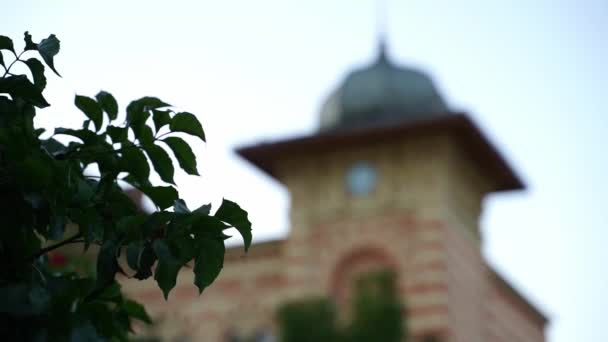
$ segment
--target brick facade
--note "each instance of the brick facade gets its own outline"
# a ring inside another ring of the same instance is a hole
[[[459,133],[439,126],[433,133],[415,134],[399,134],[383,139],[358,138],[356,142],[326,144],[323,149],[313,150],[311,143],[295,153],[264,152],[274,154],[271,166],[246,151],[241,153],[282,182],[291,193],[291,230],[287,239],[254,244],[246,256],[240,247],[228,250],[224,269],[217,280],[200,297],[192,283],[192,270],[183,270],[167,303],[154,283],[125,282],[125,289],[148,307],[153,315],[162,319],[155,333],[165,338],[188,337],[193,341],[224,341],[228,335],[252,336],[258,332],[276,330],[273,318],[277,307],[286,300],[318,295],[331,296],[342,312],[349,295],[349,284],[356,275],[378,268],[390,268],[396,272],[399,292],[407,309],[407,324],[413,336],[438,335],[450,342],[543,342],[546,319],[487,265],[481,254],[478,222],[484,196],[501,189],[507,176],[491,171],[505,167],[501,158],[492,166],[486,150],[472,150],[470,139],[480,139],[478,131]],[[353,196],[346,188],[344,176],[350,165],[360,160],[367,161],[377,168],[379,179],[372,192],[365,196]],[[488,144],[482,136],[480,142]]]

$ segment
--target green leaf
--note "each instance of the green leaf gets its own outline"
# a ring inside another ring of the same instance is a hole
[[[144,322],[148,324],[152,324],[152,321],[145,309],[144,306],[132,300],[126,299],[122,304],[122,309],[126,311],[127,314],[132,317]]]
[[[3,78],[0,78],[0,93],[7,93],[11,95],[13,99],[20,98],[33,105],[40,108],[48,107],[49,103],[44,98],[40,89],[28,80],[27,76],[23,75],[19,75],[15,76],[11,76]]]
[[[144,248],[144,241],[135,241],[128,244],[126,251],[127,262],[129,267],[133,270],[138,271],[139,269],[139,259],[142,252]]]
[[[170,115],[171,111],[167,111],[153,110],[153,120],[157,134],[161,128],[170,123],[171,119]]]
[[[165,299],[167,299],[170,292],[175,286],[178,273],[182,265],[179,261],[171,252],[169,247],[165,241],[161,240],[155,240],[153,246],[154,251],[158,259],[158,263],[155,271],[154,278],[163,292]]]
[[[24,36],[25,46],[24,51],[33,50],[38,50],[38,45],[32,41],[32,38],[28,31],[27,30],[24,34]]]
[[[92,120],[88,119],[83,121],[82,129],[87,130],[89,130],[90,125],[91,121]]]
[[[174,211],[177,213],[190,213],[190,211],[185,202],[183,199],[179,199],[175,201],[174,200],[173,208],[174,206]]]
[[[156,262],[157,258],[152,247],[149,243],[146,243],[139,256],[139,268],[134,276],[136,279],[143,280],[148,278],[153,274],[151,269],[154,263]]]
[[[96,96],[97,101],[98,101],[102,108],[108,115],[110,120],[114,120],[117,118],[118,110],[118,106],[117,102],[113,96],[109,93],[104,91],[100,91]]]
[[[102,288],[106,286],[112,282],[115,278],[115,274],[119,271],[119,267],[116,259],[117,255],[117,247],[116,242],[112,240],[107,240],[101,247],[97,259],[97,287]]]
[[[194,283],[199,288],[199,294],[216,279],[223,267],[225,248],[224,244],[222,240],[208,239],[204,239],[198,243],[200,243],[200,251],[195,260],[194,273],[195,274]]]
[[[195,209],[195,212],[200,214],[209,215],[212,205],[210,204],[211,203],[200,206],[199,208]]]
[[[143,147],[152,163],[155,170],[159,175],[164,182],[174,184],[174,170],[172,162],[169,156],[164,149],[154,144],[150,144]]]
[[[166,211],[156,211],[151,214],[147,216],[146,220],[141,227],[140,231],[144,237],[148,238],[153,237],[157,237],[163,234],[163,230],[167,227],[167,223],[175,217],[175,213]]]
[[[127,141],[128,137],[128,128],[124,127],[118,127],[110,125],[106,128],[106,131],[111,138],[113,143],[123,143]]]
[[[129,143],[124,146],[123,147],[121,162],[121,169],[127,171],[142,183],[148,180],[150,172],[149,164],[143,152],[139,147]]]
[[[165,209],[169,208],[178,197],[178,192],[174,187],[170,186],[157,186],[155,187],[148,187],[143,190],[146,195],[161,209]]]
[[[53,59],[55,55],[57,55],[60,49],[60,42],[53,33],[47,38],[42,40],[38,45],[38,51],[45,62],[58,76],[62,76],[55,70],[54,63]]]
[[[78,130],[63,128],[55,128],[54,133],[56,135],[69,135],[78,138],[86,144],[94,144],[98,137],[95,133],[87,129],[82,129]]]
[[[28,155],[18,162],[14,163],[15,171],[17,174],[16,180],[24,187],[31,190],[40,190],[46,187],[52,183],[53,170],[51,165],[44,159],[39,158],[35,155]]]
[[[138,117],[143,113],[152,110],[165,107],[170,107],[170,105],[166,103],[155,97],[144,97],[137,100],[131,102],[127,107],[127,117],[126,119],[129,124],[133,122],[142,122]],[[149,115],[149,113],[146,117],[146,120]]]
[[[143,123],[140,124],[132,126],[135,137],[139,140],[139,142],[143,145],[153,144],[154,140],[154,136],[152,132],[152,129],[147,125]]]
[[[189,174],[192,175],[198,175],[196,157],[193,152],[189,145],[182,139],[178,137],[168,137],[161,140],[169,146],[175,155],[181,168]]]
[[[173,132],[181,132],[196,136],[205,142],[205,135],[202,127],[200,123],[197,118],[193,114],[186,112],[180,112],[175,115],[171,120],[170,125],[170,130]]]
[[[167,239],[171,242],[172,246],[176,246],[175,251],[175,256],[179,259],[182,264],[186,264],[195,258],[198,253],[198,242],[189,234],[187,230],[183,229],[177,231],[173,231],[173,235],[167,236]]]
[[[75,100],[75,105],[93,122],[97,132],[100,130],[103,122],[103,114],[101,106],[97,102],[97,101],[89,97],[78,95],[76,95]]]
[[[65,146],[61,143],[55,139],[51,138],[50,138],[46,140],[42,140],[41,143],[44,149],[51,155],[57,157],[58,155],[65,154],[67,150],[66,146]]]
[[[169,208],[173,205],[174,201],[178,199],[178,193],[176,189],[171,186],[157,186],[155,187],[145,183],[141,183],[140,181],[135,178],[131,176],[127,176],[122,180],[130,184],[138,189],[148,196],[152,201],[157,206],[162,210]]]
[[[12,40],[9,37],[3,36],[0,35],[0,50],[8,50],[12,52],[13,52],[14,55],[15,53]]]
[[[146,157],[139,147],[133,145],[125,147],[122,154],[121,163],[121,169],[125,170],[141,181],[147,180],[150,176],[150,166]]]
[[[214,216],[219,219],[229,224],[238,230],[242,237],[243,237],[245,248],[246,252],[251,245],[252,239],[252,233],[251,222],[249,221],[247,212],[241,208],[238,204],[229,200],[224,199],[220,207]]]
[[[44,66],[39,60],[34,58],[29,59],[24,62],[29,68],[32,74],[35,86],[42,91],[46,85],[46,78],[44,74]]]

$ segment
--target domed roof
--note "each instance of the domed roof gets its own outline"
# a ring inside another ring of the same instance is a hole
[[[431,117],[448,113],[448,109],[429,76],[419,71],[412,69],[395,65],[386,56],[384,45],[381,44],[378,57],[373,64],[348,74],[340,87],[332,92],[321,108],[320,119],[320,130],[324,131],[347,128],[358,127]]]

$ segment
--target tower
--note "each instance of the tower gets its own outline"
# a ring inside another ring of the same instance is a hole
[[[416,342],[427,336],[436,336],[447,342],[483,342],[544,341],[545,317],[485,262],[481,254],[482,239],[478,224],[484,197],[493,193],[524,189],[523,184],[513,170],[466,114],[451,112],[428,74],[398,65],[387,56],[384,45],[380,44],[378,55],[371,64],[348,74],[340,86],[329,95],[321,109],[319,130],[311,135],[241,148],[236,151],[244,158],[283,184],[291,194],[290,233],[285,239],[255,243],[244,256],[241,248],[227,249],[223,272],[200,298],[192,284],[192,272],[181,272],[169,303],[165,302],[153,281],[125,288],[134,298],[145,303],[152,316],[162,318],[156,334],[166,339],[181,338],[210,341],[270,341],[276,332],[275,316],[277,308],[287,301],[314,296],[330,297],[345,315],[355,279],[375,271],[389,269],[395,276],[399,296],[406,305],[408,329]]]
[[[348,285],[357,275],[379,268],[389,268],[396,272],[399,292],[407,303],[409,327],[414,336],[439,335],[450,341],[512,341],[521,338],[532,341],[544,341],[543,331],[546,319],[486,264],[481,254],[481,237],[478,223],[484,197],[495,192],[520,190],[525,187],[513,170],[466,114],[451,112],[429,76],[420,71],[398,65],[391,61],[382,42],[374,63],[348,74],[341,85],[329,95],[321,110],[319,131],[314,135],[238,149],[240,155],[285,185],[291,196],[291,232],[284,244],[285,298],[329,294],[339,304],[349,293]]]

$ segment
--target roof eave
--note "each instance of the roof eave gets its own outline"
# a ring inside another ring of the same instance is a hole
[[[416,137],[447,132],[455,136],[481,167],[491,173],[497,181],[491,192],[519,190],[525,189],[525,185],[499,152],[465,113],[451,113],[427,119],[388,125],[380,125],[372,127],[356,128],[346,130],[325,132],[313,135],[293,138],[275,142],[237,148],[236,152],[241,156],[274,178],[276,177],[274,166],[277,160],[300,153],[308,153],[327,150],[328,146],[339,146],[381,142],[404,136]]]

